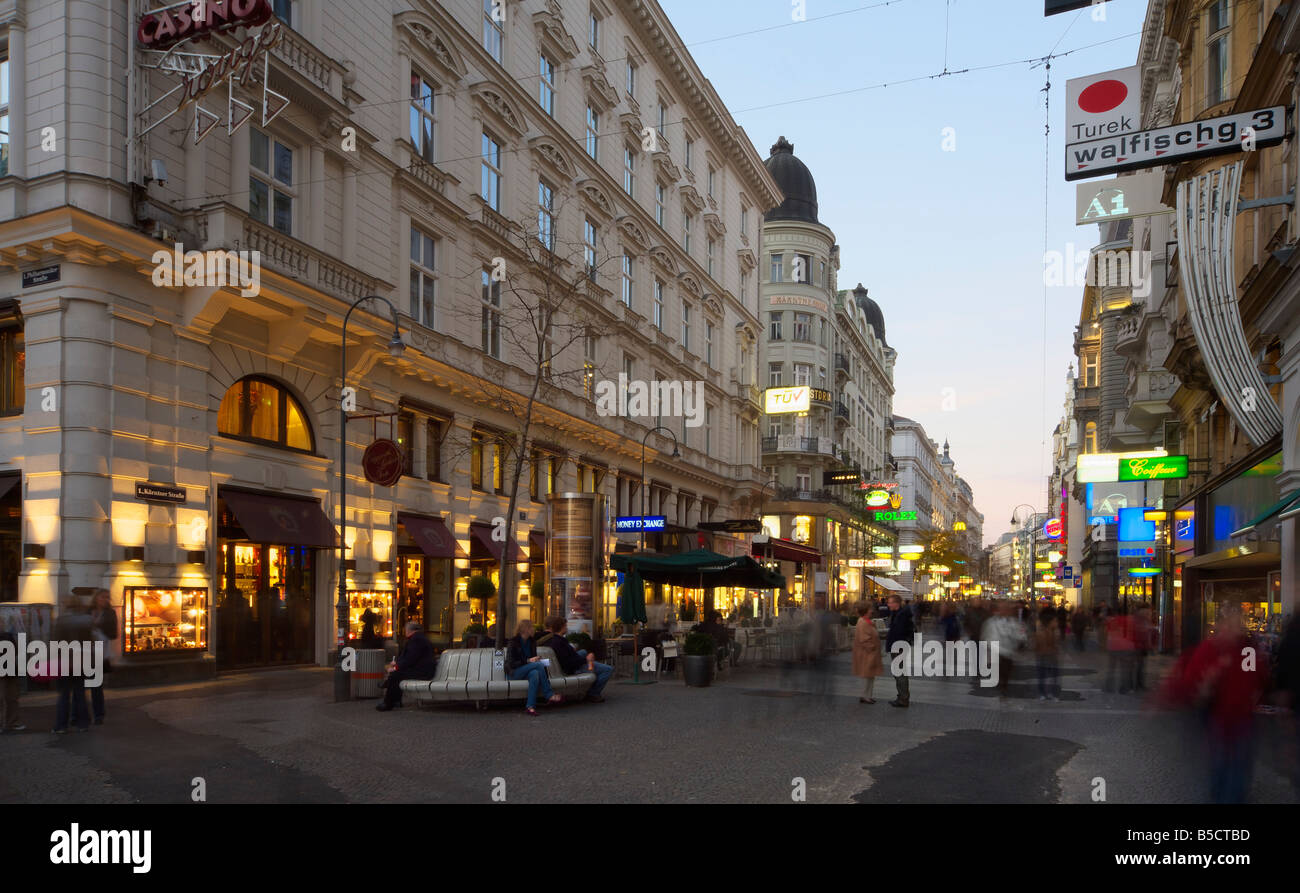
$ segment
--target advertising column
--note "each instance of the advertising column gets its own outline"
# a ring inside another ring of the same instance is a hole
[[[547,616],[558,614],[567,618],[570,632],[584,632],[594,637],[595,601],[605,564],[604,547],[604,495],[588,493],[566,493],[551,496],[548,501],[548,536],[547,543],[549,576],[546,602]]]

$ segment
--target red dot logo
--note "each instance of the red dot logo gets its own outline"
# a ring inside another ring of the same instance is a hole
[[[1111,110],[1119,106],[1128,96],[1128,87],[1120,80],[1108,79],[1094,83],[1083,90],[1079,96],[1077,103],[1080,109],[1091,114],[1100,114]]]

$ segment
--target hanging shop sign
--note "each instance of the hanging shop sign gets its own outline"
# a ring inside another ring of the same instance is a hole
[[[713,522],[702,522],[698,525],[701,530],[735,533],[760,533],[763,529],[760,521],[753,519],[728,519],[723,521]]]
[[[1137,65],[1067,80],[1066,85],[1066,116],[1065,141],[1068,151],[1070,145],[1136,131],[1140,126],[1140,71]]]
[[[270,0],[188,0],[145,15],[140,19],[137,30],[137,37],[141,45],[150,49],[164,49],[185,40],[201,38],[211,34],[232,30],[242,26],[257,26],[269,21],[274,14]]]
[[[405,456],[400,446],[390,439],[378,439],[370,444],[363,453],[362,466],[366,481],[380,486],[391,487],[399,482],[405,468]]]
[[[901,495],[897,491],[897,484],[872,483],[867,486],[865,498],[866,505],[871,508],[883,508],[888,507],[896,510],[901,507]]]
[[[1179,479],[1188,478],[1188,455],[1157,458],[1132,458],[1122,459],[1119,464],[1119,481],[1138,481]]]
[[[1167,458],[1167,451],[1162,448],[1149,451],[1122,453],[1096,453],[1079,455],[1076,464],[1076,483],[1100,483],[1119,482],[1119,467],[1122,460],[1149,458]]]
[[[1097,6],[1099,2],[1106,2],[1106,0],[1044,0],[1045,4],[1045,16],[1049,16],[1063,13],[1091,6]]]
[[[770,414],[776,414],[806,412],[810,409],[811,401],[811,389],[806,386],[769,388],[764,393],[765,405],[765,413]]]
[[[1053,518],[1048,520],[1044,526],[1044,534],[1050,539],[1059,539],[1063,528],[1060,518]]]
[[[1076,225],[1082,225],[1171,213],[1175,210],[1163,204],[1161,199],[1164,183],[1164,174],[1155,170],[1103,180],[1078,183],[1076,187]]]
[[[914,511],[876,511],[874,514],[874,520],[880,522],[905,521],[914,521],[918,520],[918,512]]]
[[[828,470],[823,472],[823,486],[828,486],[848,484],[858,485],[861,481],[860,473],[851,470],[837,471],[830,471]]]
[[[1070,181],[1116,172],[1160,166],[1202,157],[1253,150],[1281,143],[1285,135],[1285,106],[1267,108],[1092,140],[1067,146],[1065,179]]]

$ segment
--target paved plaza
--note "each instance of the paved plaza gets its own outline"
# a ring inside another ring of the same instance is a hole
[[[491,802],[494,790],[508,802],[786,803],[803,786],[809,803],[1088,803],[1102,778],[1107,803],[1206,803],[1200,731],[1189,717],[1152,710],[1138,696],[1106,693],[1101,655],[1068,653],[1062,661],[1063,700],[1039,702],[1031,663],[1021,662],[1006,699],[957,679],[913,679],[911,708],[892,708],[893,680],[878,679],[874,706],[858,703],[861,681],[850,675],[847,652],[817,666],[765,667],[743,662],[706,688],[687,688],[678,676],[647,686],[611,681],[605,703],[546,707],[537,719],[512,706],[413,708],[378,714],[372,700],[333,704],[331,670],[300,668],[231,675],[204,684],[108,691],[108,722],[84,734],[52,735],[53,695],[37,694],[22,702],[28,732],[0,736],[0,803],[188,803],[195,778],[203,778],[210,803],[357,802]],[[1253,802],[1295,803],[1291,779],[1295,738],[1291,713],[1261,715]],[[1152,659],[1153,677],[1170,661]]]

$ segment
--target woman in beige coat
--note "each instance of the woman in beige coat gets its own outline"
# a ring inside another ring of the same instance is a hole
[[[865,678],[865,687],[863,695],[859,699],[860,703],[875,704],[873,695],[875,678],[883,669],[883,665],[879,635],[870,617],[871,605],[866,602],[860,602],[857,607],[859,619],[855,627],[852,662],[852,670],[854,675]]]

